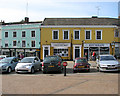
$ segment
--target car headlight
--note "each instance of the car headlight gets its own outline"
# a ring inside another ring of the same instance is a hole
[[[6,68],[8,66],[2,66],[2,68]]]
[[[102,67],[106,67],[108,65],[102,64],[99,65]]]

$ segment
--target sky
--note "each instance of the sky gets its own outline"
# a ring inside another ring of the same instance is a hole
[[[117,18],[118,16],[118,1],[120,1],[120,0],[0,0],[0,20],[4,20],[6,22],[18,22],[22,20],[26,17],[29,17],[29,20],[32,21],[41,21],[45,19],[43,18],[80,18],[84,17],[86,18],[94,16],[102,17]]]

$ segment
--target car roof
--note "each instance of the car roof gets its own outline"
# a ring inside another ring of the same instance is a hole
[[[108,55],[104,54],[106,55],[98,55],[101,56],[112,56],[114,55],[106,54]]]
[[[13,59],[18,57],[7,57],[4,59]]]
[[[23,57],[26,58],[37,58],[35,57]]]

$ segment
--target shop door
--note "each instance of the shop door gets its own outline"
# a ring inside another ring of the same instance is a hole
[[[88,49],[84,49],[84,57],[88,58],[87,59],[87,61],[89,56]]]
[[[79,49],[75,49],[75,58],[80,57],[80,50]]]
[[[48,56],[49,54],[49,52],[48,47],[45,47],[44,52],[44,57]]]

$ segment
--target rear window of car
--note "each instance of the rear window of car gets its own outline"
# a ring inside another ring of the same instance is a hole
[[[62,59],[60,57],[52,56],[50,57],[46,57],[43,62],[58,62]]]
[[[85,59],[79,59],[75,60],[76,63],[87,62],[87,60]]]
[[[117,60],[112,56],[101,56],[100,59],[100,61],[111,60]]]

